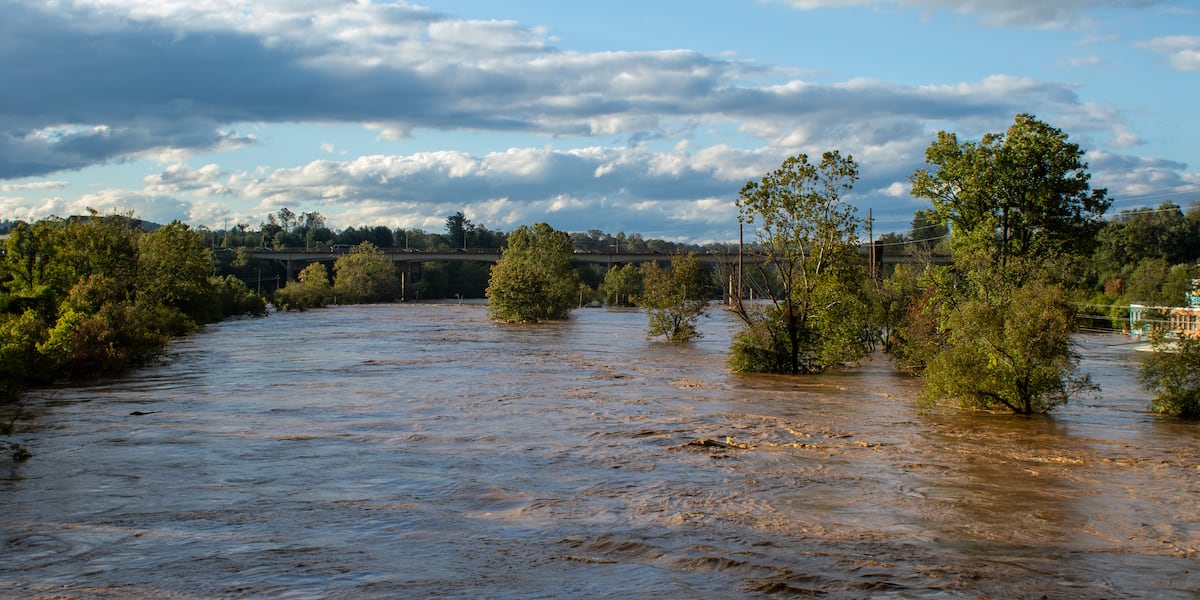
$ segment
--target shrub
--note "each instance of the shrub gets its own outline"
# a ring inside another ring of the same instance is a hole
[[[1139,367],[1139,374],[1144,386],[1155,394],[1151,407],[1154,412],[1165,415],[1191,419],[1200,418],[1200,339],[1184,338],[1173,340],[1158,332],[1152,337],[1153,351],[1142,358]]]

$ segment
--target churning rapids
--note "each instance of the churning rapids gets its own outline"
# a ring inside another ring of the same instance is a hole
[[[1129,341],[1118,336],[1082,336],[1085,367],[1103,388],[1102,394],[1039,418],[921,413],[914,404],[919,382],[893,374],[882,357],[856,369],[804,378],[732,375],[724,364],[734,323],[720,310],[701,323],[704,339],[683,345],[645,340],[645,316],[638,311],[577,310],[570,321],[532,326],[494,326],[480,304],[346,306],[223,323],[175,343],[162,363],[107,383],[42,390],[0,411],[21,412],[14,438],[36,454],[25,463],[1,462],[0,598],[727,598],[768,596],[1034,598],[1196,598],[1200,588],[1200,426],[1149,415],[1149,395],[1138,387]]]

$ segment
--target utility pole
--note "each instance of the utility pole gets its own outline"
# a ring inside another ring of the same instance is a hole
[[[740,311],[743,295],[743,255],[744,235],[743,233],[744,225],[739,217],[739,240],[738,253],[737,276],[737,302],[736,306]]]
[[[869,258],[870,264],[869,271],[872,281],[876,281],[876,265],[875,248],[873,238],[873,222],[872,209],[869,207],[868,212],[867,224],[869,239]]]

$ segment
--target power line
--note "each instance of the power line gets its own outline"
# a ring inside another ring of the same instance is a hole
[[[927,242],[937,241],[950,238],[951,234],[948,233],[944,235],[932,238],[926,238],[919,240],[908,240],[896,242],[876,242],[876,245],[881,246],[894,246],[920,244]]]

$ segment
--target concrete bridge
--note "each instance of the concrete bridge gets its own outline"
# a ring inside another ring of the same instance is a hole
[[[389,248],[382,248],[380,252],[394,262],[459,262],[463,261],[496,262],[502,253],[499,249],[467,249],[426,251]],[[576,251],[571,261],[582,263],[613,264],[636,263],[671,260],[672,254],[661,252],[640,253],[630,252],[600,252]],[[269,250],[265,249],[255,249],[249,251],[250,256],[261,259],[310,262],[332,262],[350,253],[346,251],[325,251],[294,249]],[[697,254],[698,259],[704,263],[719,263],[736,262],[738,254],[711,253]],[[759,255],[745,254],[746,258]]]
[[[380,252],[394,262],[402,265],[406,273],[411,271],[413,263],[434,262],[496,262],[501,256],[500,249],[464,249],[425,251],[411,249],[381,248]],[[285,261],[287,265],[287,278],[292,281],[303,265],[314,262],[334,262],[349,251],[323,251],[299,249],[251,249],[248,254],[254,258]],[[640,253],[634,252],[605,252],[575,251],[572,262],[607,265],[664,261],[671,261],[672,254],[663,252]],[[905,255],[888,255],[877,249],[876,260],[880,265],[905,263],[920,264],[931,262],[937,264],[949,264],[950,256],[933,256],[931,261],[922,258]],[[710,251],[696,254],[698,261],[708,264],[736,265],[739,258],[737,252],[727,253]],[[764,255],[758,253],[744,252],[742,258],[745,263],[752,264],[762,259]]]
[[[500,249],[483,249],[423,251],[388,248],[384,248],[379,251],[394,262],[402,265],[407,273],[413,263],[436,262],[496,262],[501,256]],[[287,265],[287,278],[292,281],[303,265],[314,262],[332,263],[350,253],[346,251],[323,251],[296,249],[266,250],[257,249],[248,251],[251,257],[262,259],[286,261]],[[595,252],[577,251],[572,258],[573,262],[605,265],[662,261],[671,261],[672,254],[662,253]],[[696,255],[703,264],[737,264],[737,254],[709,253]],[[755,255],[745,255],[745,260],[753,261]]]

